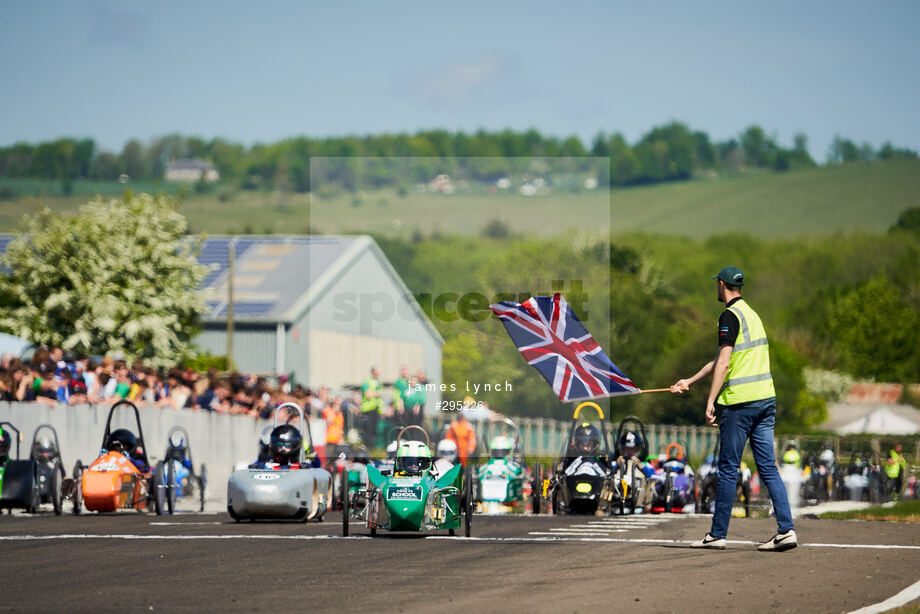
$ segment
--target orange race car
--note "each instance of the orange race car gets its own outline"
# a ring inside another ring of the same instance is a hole
[[[131,401],[123,400],[112,405],[107,421],[100,456],[86,468],[78,459],[73,473],[72,492],[74,514],[80,514],[84,505],[87,511],[111,512],[121,509],[134,509],[140,511],[149,511],[152,507],[158,515],[163,513],[162,497],[157,496],[159,490],[168,489],[161,462],[154,471],[150,466],[146,453],[138,408]],[[112,418],[117,408],[127,406],[134,410],[138,435],[125,428],[111,429]]]

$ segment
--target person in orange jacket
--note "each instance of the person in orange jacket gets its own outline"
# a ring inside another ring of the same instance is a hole
[[[345,427],[345,414],[342,413],[342,397],[336,397],[331,404],[323,408],[323,418],[326,422],[326,456],[329,458],[335,458],[338,454],[339,447],[344,443]]]
[[[465,467],[467,464],[467,459],[474,454],[477,446],[477,442],[476,435],[471,423],[466,417],[462,409],[456,418],[452,423],[446,437],[456,443],[460,463]]]

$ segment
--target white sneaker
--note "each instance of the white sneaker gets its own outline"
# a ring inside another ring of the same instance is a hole
[[[726,540],[723,538],[714,538],[708,532],[704,538],[698,541],[694,541],[689,545],[693,548],[726,549]]]
[[[758,550],[763,551],[783,551],[792,549],[797,547],[797,537],[794,530],[791,530],[785,533],[779,533],[770,540],[758,546]]]

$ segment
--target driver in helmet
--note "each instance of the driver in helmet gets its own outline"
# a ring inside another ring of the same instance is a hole
[[[250,468],[261,469],[298,469],[312,466],[311,461],[300,462],[301,454],[303,447],[303,439],[299,430],[291,424],[285,424],[276,427],[271,431],[269,441],[268,460],[254,463]]]
[[[599,454],[601,445],[601,433],[598,427],[588,422],[583,422],[575,429],[570,447],[570,451],[574,453],[573,456],[595,456]]]
[[[35,461],[45,463],[52,463],[56,456],[58,456],[57,450],[51,438],[47,437],[43,437],[34,442],[32,450],[32,457]]]
[[[398,477],[415,476],[420,476],[432,467],[432,454],[428,446],[421,442],[415,441],[402,441],[399,446],[396,454],[394,475]]]
[[[575,471],[588,459],[594,459],[590,462],[596,461],[606,465],[608,461],[602,450],[602,435],[600,429],[590,422],[582,422],[573,431],[564,462],[564,468],[567,474]]]
[[[494,437],[490,442],[489,447],[491,457],[494,459],[510,460],[514,446],[514,442],[510,437],[503,435]]]
[[[190,460],[187,455],[187,444],[183,433],[176,431],[170,437],[166,457],[167,461],[175,460],[179,461],[182,466],[191,471],[192,465]]]
[[[618,444],[619,455],[617,461],[618,463],[622,463],[631,458],[635,464],[648,479],[657,476],[655,468],[651,463],[643,461],[639,458],[639,454],[642,452],[644,441],[641,435],[634,431],[626,431],[620,437]]]
[[[453,464],[456,464],[459,460],[459,455],[456,442],[451,439],[444,438],[437,445],[437,456]],[[395,445],[394,447],[394,453],[395,451]]]
[[[127,429],[120,428],[112,431],[109,435],[102,453],[111,452],[117,452],[129,458],[138,470],[145,473],[149,468],[143,458],[144,450],[138,445],[137,438],[132,432]]]

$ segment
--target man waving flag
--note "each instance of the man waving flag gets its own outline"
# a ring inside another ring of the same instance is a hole
[[[500,318],[508,333],[522,355],[547,381],[561,400],[570,401],[634,394],[641,392],[611,361],[572,311],[560,293],[556,293],[551,297],[532,297],[522,304],[506,301],[491,305],[492,312]]]

